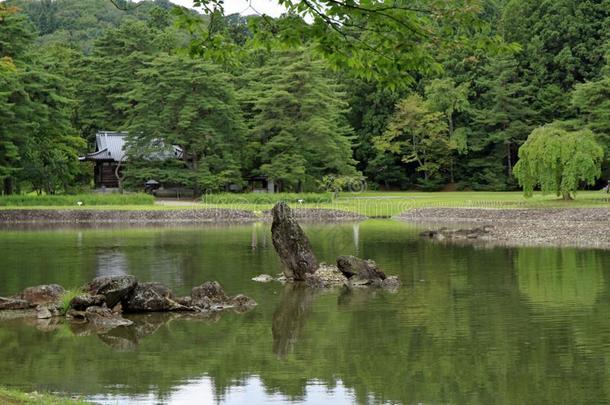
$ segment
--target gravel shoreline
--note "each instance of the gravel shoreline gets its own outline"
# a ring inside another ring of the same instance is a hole
[[[465,243],[472,243],[511,246],[553,246],[610,249],[610,208],[547,208],[523,209],[434,208],[421,208],[411,210],[400,215],[398,219],[421,225],[425,225],[430,229],[438,229],[442,227],[460,228],[487,226],[489,231],[484,241],[476,239]]]
[[[122,210],[74,209],[0,209],[0,225],[7,224],[150,224],[156,223],[163,224],[216,223],[246,223],[272,220],[267,211],[261,216],[251,211],[246,210],[218,208],[202,208],[198,209],[150,210]],[[294,209],[297,219],[307,221],[336,221],[359,220],[366,219],[362,215],[343,211],[322,209]]]

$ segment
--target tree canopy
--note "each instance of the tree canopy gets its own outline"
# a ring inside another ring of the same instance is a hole
[[[138,2],[99,0],[9,0],[0,6],[0,176],[5,194],[15,191],[66,192],[90,185],[91,169],[74,158],[93,149],[94,134],[99,130],[130,131],[130,165],[125,167],[125,185],[138,188],[146,178],[171,179],[176,186],[221,190],[261,175],[273,180],[285,190],[315,190],[326,184],[325,178],[365,178],[370,188],[410,189],[511,190],[520,188],[512,169],[519,158],[518,151],[534,129],[557,121],[568,131],[590,130],[605,152],[610,152],[608,64],[604,57],[610,46],[610,9],[606,0],[516,0],[504,1],[486,0],[397,2],[386,0],[369,0],[356,3],[335,0],[279,1],[288,10],[282,17],[223,15],[220,0],[195,0],[200,12],[178,7],[165,0]],[[176,161],[146,161],[141,153],[152,141],[192,150]],[[604,179],[610,174],[607,155],[603,157]]]
[[[554,193],[566,199],[571,199],[573,194],[577,191],[580,181],[592,185],[600,174],[603,149],[596,141],[592,132],[588,130],[574,131],[567,131],[557,126],[549,125],[534,130],[519,151],[519,160],[515,166],[515,174],[526,196],[531,196],[535,187],[540,185],[540,190],[544,193]]]

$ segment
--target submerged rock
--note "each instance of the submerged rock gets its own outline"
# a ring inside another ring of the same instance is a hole
[[[252,278],[252,281],[266,283],[276,280],[270,275],[266,274],[262,274]]]
[[[173,300],[173,295],[172,291],[161,283],[151,282],[146,283],[139,283],[128,298],[123,301],[123,309],[127,312],[160,312],[173,310],[180,305]]]
[[[22,299],[27,301],[33,305],[38,305],[53,304],[58,302],[61,298],[65,291],[63,287],[57,284],[52,284],[48,285],[43,285],[31,287],[26,288],[22,293],[21,296]]]
[[[432,239],[441,240],[447,239],[452,240],[472,240],[476,239],[485,240],[489,239],[490,233],[494,226],[486,225],[486,226],[471,228],[449,229],[444,227],[437,230],[428,230],[420,233],[420,236]]]
[[[122,300],[130,295],[137,285],[136,277],[129,275],[123,275],[121,276],[104,276],[93,279],[84,289],[92,295],[104,295],[107,307],[113,307]]]
[[[304,281],[306,278],[306,274],[314,273],[318,267],[318,262],[311,248],[309,240],[293,216],[291,210],[285,202],[278,202],[272,210],[273,218],[271,232],[272,230],[272,241],[283,265],[283,272],[288,279],[292,279],[296,281]]]
[[[249,297],[242,294],[239,294],[233,297],[232,297],[230,301],[230,305],[238,309],[239,310],[243,310],[245,311],[250,309],[257,305],[256,301]]]
[[[401,287],[401,282],[399,278],[396,276],[389,276],[381,282],[381,287],[390,290],[396,290]]]

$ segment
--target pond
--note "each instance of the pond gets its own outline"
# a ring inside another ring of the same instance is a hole
[[[0,322],[0,385],[21,389],[77,394],[101,403],[309,403],[313,404],[374,403],[593,403],[610,401],[610,254],[600,250],[458,246],[419,239],[417,227],[388,220],[372,220],[357,224],[305,225],[319,259],[332,262],[340,253],[375,259],[387,273],[400,275],[404,285],[398,293],[366,290],[317,292],[274,283],[260,284],[250,280],[259,273],[280,273],[280,265],[271,244],[269,224],[226,226],[28,230],[0,230],[0,296],[13,294],[28,286],[56,282],[67,288],[78,287],[98,275],[130,273],[142,281],[161,281],[182,295],[206,280],[218,280],[229,294],[245,293],[260,304],[245,315],[231,312],[208,318],[190,319],[171,314],[131,317],[136,326],[106,335],[81,335],[62,322],[10,320]]]

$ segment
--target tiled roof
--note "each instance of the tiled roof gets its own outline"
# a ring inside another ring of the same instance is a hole
[[[120,161],[126,158],[125,147],[127,133],[119,132],[112,132],[105,131],[96,133],[96,151],[78,159],[82,161],[89,160],[103,160]],[[174,144],[172,152],[166,151],[161,151],[150,157],[153,159],[167,159],[173,157],[182,158],[182,149]]]
[[[112,160],[119,161],[123,160],[125,153],[124,149],[125,145],[126,137],[127,133],[115,132],[100,132],[96,134],[96,149],[99,153],[101,151],[106,151],[107,158]]]

